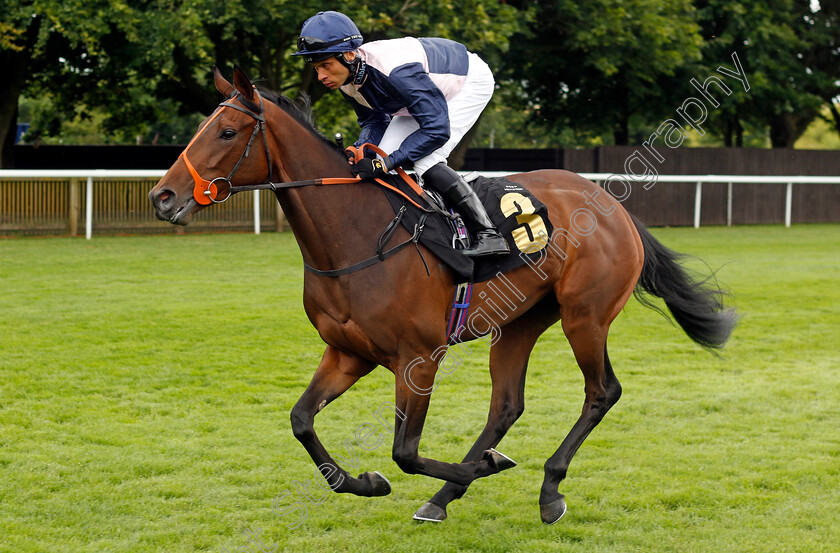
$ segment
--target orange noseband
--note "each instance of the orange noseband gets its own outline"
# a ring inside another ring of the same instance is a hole
[[[227,101],[220,104],[216,111],[202,128],[192,139],[179,157],[183,159],[186,166],[194,181],[193,198],[200,205],[209,205],[213,203],[221,203],[227,200],[232,194],[231,180],[245,158],[249,155],[250,149],[258,132],[262,130],[265,148],[269,166],[269,181],[271,177],[272,168],[265,128],[265,121],[263,113],[262,97],[257,94],[260,101],[260,112],[256,113]],[[208,180],[200,176],[198,172],[188,158],[187,152],[200,135],[208,128],[214,119],[220,115],[224,107],[229,107],[241,111],[254,118],[256,122],[249,140],[243,153],[227,177],[217,177],[212,180]],[[242,93],[236,92],[234,98]]]

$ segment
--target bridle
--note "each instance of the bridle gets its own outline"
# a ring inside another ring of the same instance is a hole
[[[259,113],[231,102],[244,94],[237,90],[225,101],[219,104],[215,112],[189,143],[179,157],[183,160],[194,181],[193,198],[198,204],[205,206],[215,203],[223,203],[235,193],[251,190],[264,190],[269,189],[276,192],[281,189],[316,185],[351,184],[363,182],[359,177],[347,178],[324,178],[278,183],[273,182],[273,165],[268,144],[263,99],[261,95],[254,89],[259,100]],[[211,180],[201,177],[188,158],[187,152],[196,140],[222,112],[225,107],[235,109],[253,118],[255,123],[248,142],[243,152],[227,177],[217,177]],[[380,237],[376,255],[341,269],[325,270],[316,269],[304,263],[305,269],[319,276],[333,277],[351,273],[385,260],[411,244],[416,246],[423,231],[426,216],[431,213],[437,213],[450,219],[455,216],[439,208],[402,168],[397,168],[397,172],[415,193],[427,203],[429,207],[423,207],[403,191],[381,179],[374,179],[376,183],[400,195],[424,213],[412,236],[400,244],[386,251],[384,247],[397,227],[406,209],[404,204]],[[267,181],[257,184],[234,186],[231,181],[244,160],[248,157],[255,138],[261,131],[268,167]],[[366,148],[381,156],[386,153],[373,144],[365,144],[353,150],[358,159],[364,156]],[[243,103],[253,103],[242,99]]]
[[[198,204],[205,206],[215,203],[223,203],[234,194],[242,191],[265,190],[277,191],[284,188],[293,188],[316,185],[353,184],[361,182],[360,177],[344,178],[323,178],[279,183],[273,182],[273,165],[268,143],[263,98],[254,88],[259,101],[259,113],[231,102],[244,94],[237,90],[226,100],[218,105],[217,109],[207,122],[192,139],[179,157],[183,159],[194,181],[193,198]],[[227,177],[217,177],[211,180],[201,177],[188,158],[187,152],[196,140],[222,112],[225,107],[235,109],[253,118],[255,123],[248,142],[243,152]],[[264,183],[234,186],[231,181],[244,160],[248,157],[255,138],[261,131],[268,167],[268,174]],[[400,190],[381,179],[374,179],[379,185],[389,189],[406,199],[417,208],[428,213],[436,212],[446,217],[452,216],[440,209],[413,180],[405,172],[402,168],[397,168],[397,173],[419,197],[426,201],[429,207],[424,207]],[[387,155],[374,144],[365,144],[354,150],[358,157],[364,157],[366,148],[381,156]]]
[[[237,90],[226,101],[219,104],[216,111],[202,128],[192,139],[179,157],[183,158],[184,162],[194,181],[193,197],[198,204],[207,206],[213,203],[224,203],[236,190],[231,181],[243,162],[249,155],[252,146],[257,134],[262,133],[265,152],[268,164],[268,171],[267,180],[270,184],[273,180],[273,166],[268,144],[262,96],[257,93],[260,108],[258,113],[231,102],[243,94]],[[187,153],[194,142],[210,125],[214,119],[220,115],[225,107],[237,110],[255,119],[255,123],[248,142],[243,152],[227,177],[218,177],[208,180],[200,176],[188,158]]]

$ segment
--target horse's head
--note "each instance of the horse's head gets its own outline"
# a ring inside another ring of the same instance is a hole
[[[216,87],[226,98],[208,118],[204,120],[186,148],[160,181],[149,193],[159,219],[180,225],[188,225],[192,214],[212,204],[226,200],[231,195],[231,182],[241,185],[258,183],[271,176],[267,134],[264,122],[263,101],[243,71],[237,66],[234,71],[234,84],[229,83],[214,66],[214,78]]]

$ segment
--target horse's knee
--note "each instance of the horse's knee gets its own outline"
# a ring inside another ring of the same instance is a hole
[[[293,434],[299,441],[304,442],[313,438],[314,436],[314,430],[311,423],[311,417],[301,408],[296,405],[292,410],[290,414],[291,423]]]
[[[414,452],[401,448],[395,448],[392,453],[392,458],[394,461],[402,471],[408,474],[416,474],[418,471],[418,462],[419,458],[416,452]]]

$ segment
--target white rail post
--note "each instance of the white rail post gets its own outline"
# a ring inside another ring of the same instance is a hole
[[[733,187],[733,183],[729,181],[727,188],[727,226],[732,226],[732,221]]]
[[[92,176],[88,176],[86,186],[86,203],[85,207],[86,219],[86,239],[89,240],[92,238],[92,229],[93,207],[93,180]]]
[[[792,193],[793,183],[789,181],[786,186],[785,214],[785,225],[788,229],[791,225],[792,203]]]
[[[695,195],[694,223],[694,228],[699,228],[700,226],[701,203],[702,191],[702,181],[698,181],[696,184]]]
[[[260,199],[259,190],[254,190],[254,201],[253,205],[254,215],[254,233],[259,235],[261,231],[260,208]]]

